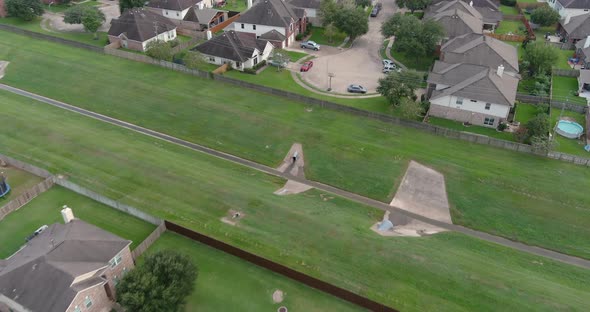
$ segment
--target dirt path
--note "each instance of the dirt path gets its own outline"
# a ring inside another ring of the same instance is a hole
[[[9,63],[8,61],[0,61],[0,78],[1,80],[4,76],[5,70]]]
[[[300,143],[294,143],[287,154],[284,158],[282,162],[277,169],[279,172],[286,173],[290,174],[292,176],[301,178],[305,179],[304,168],[304,156],[302,146]],[[304,192],[312,188],[305,184],[289,179],[284,186],[280,189],[274,192],[274,194],[279,195],[285,195],[296,194]]]

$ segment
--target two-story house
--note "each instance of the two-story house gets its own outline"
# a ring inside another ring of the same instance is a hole
[[[548,5],[558,12],[562,17],[571,16],[575,16],[586,13],[590,11],[590,0],[547,0]]]
[[[134,267],[130,247],[131,241],[125,240],[81,220],[75,219],[70,208],[63,208],[62,213],[65,224],[52,224],[40,234],[29,241],[26,246],[6,260],[0,260],[0,295],[32,312],[109,312],[116,297],[115,286],[123,275]]]
[[[121,47],[144,52],[151,41],[166,41],[174,40],[177,36],[176,30],[177,26],[169,19],[144,8],[133,8],[124,12],[120,17],[111,21],[111,26],[108,32],[109,43],[118,42]]]
[[[258,38],[274,30],[286,38],[282,46],[288,46],[294,41],[297,34],[305,32],[306,24],[307,23],[305,10],[299,8],[295,8],[287,2],[280,0],[260,0],[252,7],[246,11],[234,22],[225,29],[230,30],[234,30],[237,32],[249,33]]]
[[[200,9],[207,8],[212,8],[213,4],[212,0],[151,0],[146,4],[146,8],[150,9],[153,12],[168,18],[174,20],[180,21],[184,19],[189,10],[194,7],[199,7]]]
[[[500,122],[507,119],[511,108],[515,102],[518,83],[518,78],[504,74],[504,65],[499,65],[496,69],[486,66],[462,63],[458,64],[453,64],[437,61],[428,77],[428,83],[430,84],[429,95],[430,106],[429,115],[489,127],[497,127]]]
[[[477,29],[470,29],[477,33],[481,33],[481,30],[485,30],[493,31],[497,28],[498,24],[503,18],[502,14],[497,7],[494,7],[495,3],[490,1],[479,1],[475,3],[472,1],[450,0],[433,3],[426,8],[424,18],[432,18],[442,23],[447,33],[455,33],[463,28],[462,23],[466,26],[477,25]],[[462,21],[454,21],[459,23],[455,23],[451,20],[448,20],[448,16],[457,16]],[[463,15],[457,14],[451,14],[456,11],[460,11],[464,13]],[[481,21],[481,29],[479,23],[472,21],[474,19]],[[461,34],[468,33],[461,30]]]

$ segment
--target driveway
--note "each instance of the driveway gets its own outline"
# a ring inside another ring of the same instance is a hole
[[[350,49],[330,55],[323,55],[320,52],[318,58],[314,59],[314,68],[308,72],[302,75],[303,79],[315,86],[321,89],[327,89],[329,86],[329,78],[328,73],[333,73],[332,84],[332,89],[337,93],[346,93],[346,89],[349,84],[359,84],[367,88],[369,93],[375,93],[378,85],[378,79],[383,77],[381,59],[379,52],[384,39],[380,32],[381,24],[395,12],[395,5],[393,1],[382,1],[383,7],[377,18],[369,18],[369,29],[368,33],[356,39]],[[332,47],[321,47],[327,49]]]
[[[84,27],[80,24],[68,24],[63,22],[63,13],[55,13],[47,11],[43,15],[42,27],[49,31],[72,32],[84,32]],[[110,27],[110,23],[113,18],[119,17],[119,1],[101,0],[97,0],[100,4],[98,7],[105,15],[106,20],[99,29],[99,31],[107,32]]]

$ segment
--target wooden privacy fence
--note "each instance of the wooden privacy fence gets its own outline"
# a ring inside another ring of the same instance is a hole
[[[143,242],[138,245],[131,253],[132,254],[132,258],[135,260],[140,256],[166,231],[166,226],[165,222],[162,222],[149,236],[145,238]]]
[[[563,69],[553,68],[552,71],[552,75],[556,76],[571,77],[576,77],[576,78],[580,76],[580,71],[576,69]]]
[[[167,229],[171,231],[219,250],[232,255],[259,266],[284,276],[349,302],[372,311],[379,311],[388,312],[397,310],[347,290],[292,269],[278,263],[233,246],[213,238],[178,225],[169,221],[165,221]]]
[[[0,220],[4,219],[8,215],[13,212],[19,209],[28,203],[33,199],[53,186],[54,182],[52,177],[48,177],[48,178],[27,190],[1,207],[0,208]]]
[[[523,42],[527,38],[526,36],[511,34],[499,34],[489,33],[485,33],[485,35],[493,38],[505,41],[516,42]]]

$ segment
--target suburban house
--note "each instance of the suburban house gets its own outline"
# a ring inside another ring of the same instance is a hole
[[[118,42],[121,47],[139,51],[145,51],[147,46],[150,42],[158,40],[167,42],[176,38],[176,24],[169,19],[144,8],[135,8],[125,11],[119,18],[111,20],[111,26],[108,32],[108,38],[111,43]]]
[[[238,32],[230,30],[203,43],[195,47],[191,50],[200,52],[208,63],[219,65],[228,64],[233,68],[240,71],[256,66],[259,62],[267,60],[274,48],[272,44],[268,41],[256,38],[253,34]]]
[[[568,42],[575,45],[579,41],[585,39],[590,33],[590,13],[574,16],[567,16],[559,22],[558,31],[563,42]]]
[[[484,30],[494,31],[498,24],[502,19],[502,13],[495,9],[488,7],[474,7],[473,2],[467,3],[460,0],[454,0],[452,1],[443,1],[432,4],[425,10],[424,18],[431,18],[440,22],[448,35],[448,37],[465,34],[470,32],[481,33]]]
[[[274,30],[285,37],[284,46],[287,47],[294,41],[297,34],[305,32],[307,20],[305,10],[299,8],[295,8],[291,5],[281,0],[260,0],[252,7],[246,11],[231,25],[226,29],[240,32],[253,34],[258,38],[271,31]]]
[[[590,69],[590,32],[587,37],[584,39],[577,42],[575,46],[576,48],[576,56],[579,60],[579,64],[581,64],[582,65],[584,69]]]
[[[493,9],[497,11],[499,11],[500,4],[500,0],[462,0],[462,1],[471,5],[476,8],[488,8]],[[435,1],[431,1],[431,5],[436,3],[443,2],[447,2],[450,0],[433,0]]]
[[[572,17],[578,15],[586,13],[590,11],[590,0],[547,0],[547,3],[563,17],[570,16]]]
[[[146,5],[146,7],[155,13],[159,14],[170,19],[179,21],[184,19],[184,18],[191,8],[195,7],[204,8],[210,8],[214,6],[212,0],[150,0]]]
[[[428,93],[430,104],[429,115],[489,127],[497,127],[500,122],[506,120],[515,101],[518,83],[518,78],[504,74],[504,67],[500,64],[496,69],[485,66],[470,64],[452,64],[440,61],[436,61],[432,70],[428,77],[429,88]]]
[[[227,11],[211,8],[195,6],[190,8],[184,17],[179,23],[179,28],[195,31],[204,31],[209,29],[227,20],[228,18],[228,13]]]
[[[17,304],[33,312],[77,312],[86,311],[109,312],[116,297],[115,286],[123,275],[134,267],[130,247],[131,241],[123,239],[83,221],[74,218],[70,208],[65,208],[61,211],[66,224],[53,224],[29,241],[26,246],[6,260],[0,260],[0,295],[9,300],[2,300],[4,304],[12,305]]]
[[[321,25],[322,21],[318,13],[320,6],[321,0],[288,0],[288,3],[294,7],[304,10],[306,14],[307,20],[314,25]]]
[[[2,17],[6,17],[7,14],[5,6],[4,0],[0,0],[0,18]]]
[[[441,53],[440,60],[446,63],[456,64],[461,63],[480,65],[493,68],[497,68],[500,64],[504,66],[504,73],[513,76],[517,77],[519,72],[518,53],[517,48],[500,40],[484,35],[471,33],[453,38],[446,42],[441,47]]]

